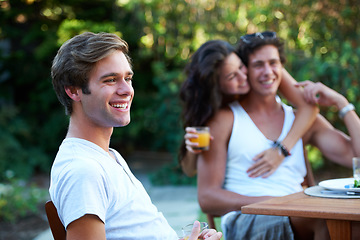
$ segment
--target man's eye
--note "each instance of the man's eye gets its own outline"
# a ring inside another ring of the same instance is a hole
[[[132,77],[129,77],[125,78],[125,81],[133,81],[133,78]]]
[[[117,80],[114,78],[108,78],[110,79],[106,79],[105,82],[115,82]]]
[[[280,60],[274,60],[269,63],[272,65],[274,65],[281,64]]]

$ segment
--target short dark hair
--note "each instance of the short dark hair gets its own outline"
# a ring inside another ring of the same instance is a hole
[[[254,36],[252,37],[251,37],[251,41],[243,38],[244,37],[240,38],[240,40],[237,47],[237,52],[243,62],[246,66],[248,66],[249,60],[249,55],[253,53],[261,47],[267,45],[271,45],[275,46],[278,50],[280,58],[281,63],[284,65],[286,62],[284,43],[284,40],[278,37],[277,38],[275,32],[273,37],[257,37],[262,33],[257,33],[253,34],[249,34],[244,36]],[[270,33],[268,32],[263,32],[266,33]]]
[[[70,39],[63,44],[58,51],[53,61],[51,72],[53,87],[60,102],[65,108],[66,115],[71,115],[73,109],[72,105],[73,101],[65,92],[65,87],[73,86],[76,87],[80,87],[85,94],[90,94],[90,91],[88,87],[89,75],[97,62],[113,53],[115,51],[122,51],[130,64],[130,58],[128,55],[128,44],[117,35],[109,33],[97,33],[85,32]]]

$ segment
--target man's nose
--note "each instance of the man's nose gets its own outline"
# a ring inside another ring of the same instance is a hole
[[[268,74],[272,73],[272,69],[269,63],[265,63],[264,66],[264,71],[267,75]]]
[[[131,95],[134,91],[133,87],[132,86],[131,81],[126,81],[124,78],[123,80],[119,82],[117,89],[117,94],[122,95]]]

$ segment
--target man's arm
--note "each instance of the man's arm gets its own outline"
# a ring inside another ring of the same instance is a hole
[[[66,239],[69,240],[106,240],[105,227],[104,223],[95,215],[89,214],[87,214],[82,217],[70,223],[67,228],[67,234]]]
[[[241,210],[241,207],[248,204],[253,203],[270,198],[271,197],[248,197],[226,190],[222,188],[225,176],[226,162],[228,144],[232,130],[233,123],[234,119],[232,111],[229,109],[219,111],[208,124],[210,128],[211,134],[214,138],[211,142],[209,151],[202,152],[198,159],[198,196],[199,204],[204,212],[216,215],[223,215],[234,210]]]
[[[349,110],[344,116],[343,120],[350,136],[348,136],[342,132],[334,128],[326,119],[319,115],[318,116],[314,124],[309,131],[309,133],[304,137],[304,141],[314,145],[329,159],[340,164],[350,167],[352,166],[352,157],[356,156],[360,156],[360,120],[354,110]],[[310,81],[305,81],[297,84],[299,86],[304,87],[305,97],[309,102],[317,103],[322,106],[335,106],[340,110],[349,105],[349,103],[345,97],[321,83],[314,83]]]

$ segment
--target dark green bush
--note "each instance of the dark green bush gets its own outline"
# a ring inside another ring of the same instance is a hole
[[[360,53],[358,37],[360,33],[358,18],[360,10],[357,1],[271,1],[255,0],[209,1],[159,0],[147,1],[143,0],[121,1],[108,0],[96,1],[75,0],[71,1],[45,0],[31,1],[5,0],[0,3],[0,102],[2,122],[0,126],[0,171],[11,169],[18,176],[27,177],[37,171],[49,171],[52,160],[67,130],[67,118],[52,89],[50,78],[50,66],[58,48],[63,42],[76,34],[86,31],[105,31],[117,33],[129,43],[135,76],[135,96],[132,112],[132,123],[127,127],[115,130],[112,140],[112,146],[123,152],[138,150],[168,151],[176,155],[183,132],[180,121],[180,107],[177,92],[184,77],[182,71],[191,54],[204,42],[211,39],[226,39],[234,45],[241,35],[254,31],[274,30],[285,40],[288,53],[288,70],[299,81],[309,79],[322,82],[345,95],[356,107],[360,109],[358,74]],[[338,128],[344,129],[344,125],[337,117],[336,111],[322,109],[322,113]],[[173,166],[177,165],[175,156]]]

